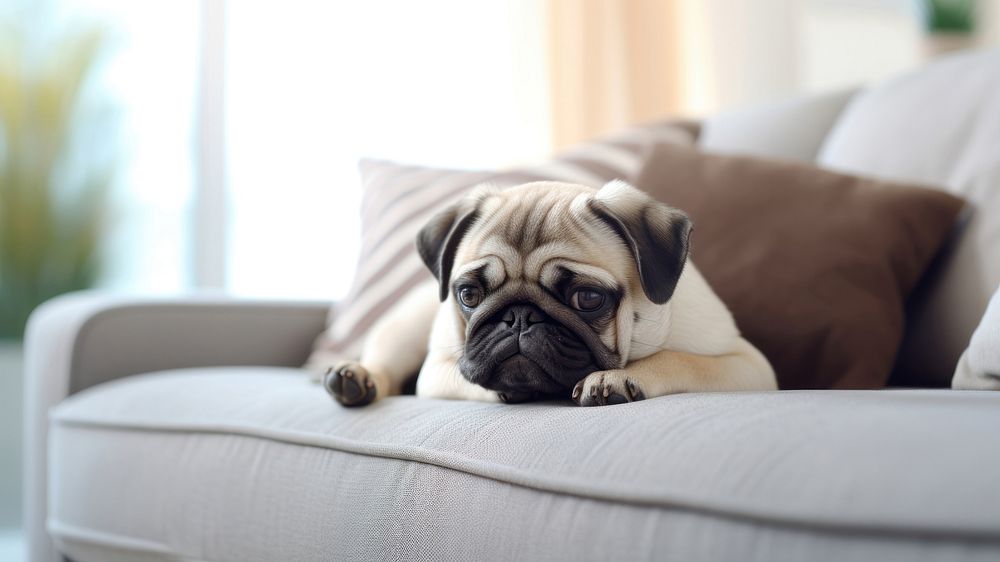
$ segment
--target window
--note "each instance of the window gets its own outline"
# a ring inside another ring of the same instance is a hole
[[[536,158],[547,153],[544,101],[534,95],[543,75],[543,53],[525,53],[532,33],[525,12],[529,5],[436,0],[425,2],[289,2],[277,7],[267,2],[232,2],[227,5],[226,52],[227,163],[229,172],[230,225],[228,233],[227,286],[236,293],[264,296],[332,298],[348,289],[358,249],[360,185],[356,160],[365,155],[418,163],[462,167],[493,167]]]

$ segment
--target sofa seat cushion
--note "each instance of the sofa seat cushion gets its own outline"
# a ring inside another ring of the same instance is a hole
[[[568,402],[506,405],[394,397],[361,409],[341,409],[299,369],[234,367],[160,372],[105,383],[71,397],[52,411],[49,530],[60,548],[75,560],[171,560],[492,559],[597,559],[843,560],[856,555],[883,560],[995,559],[1000,551],[1000,493],[993,468],[1000,465],[1000,393],[917,390],[686,394],[602,408],[579,408]]]

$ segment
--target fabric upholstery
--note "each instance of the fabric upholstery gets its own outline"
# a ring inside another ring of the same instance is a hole
[[[659,200],[684,210],[694,222],[690,253],[702,274],[732,312],[743,335],[771,360],[781,388],[880,388],[886,385],[904,330],[904,301],[943,243],[964,203],[960,199],[938,191],[839,174],[802,164],[754,158],[706,154],[688,147],[661,145],[654,150],[636,184]]]
[[[895,383],[905,385],[923,384],[947,386],[955,366],[1000,279],[1000,94],[1000,49],[961,54],[868,89],[853,100],[823,146],[819,158],[820,164],[844,171],[903,181],[938,185],[973,202],[971,218],[914,299],[909,309],[910,323],[900,354]]]
[[[24,523],[30,559],[34,562],[58,561],[44,528],[47,510],[48,434],[48,410],[71,394],[100,383],[158,369],[219,365],[251,364],[285,366],[300,365],[309,352],[311,341],[322,331],[330,303],[253,301],[206,295],[166,298],[133,297],[82,291],[53,299],[34,311],[28,324],[25,342],[25,396]]]
[[[1000,490],[989,467],[1000,464],[1000,448],[988,447],[1000,422],[1000,393],[936,391],[852,391],[688,394],[602,408],[579,408],[569,402],[508,405],[395,397],[361,410],[337,407],[301,370],[238,367],[159,372],[111,382],[73,396],[53,411],[50,529],[62,549],[79,562],[144,551],[149,559],[246,560],[434,559],[439,560],[599,559],[738,560],[986,560],[1000,556]]]
[[[961,356],[952,381],[952,388],[962,389],[1000,390],[1000,288],[998,288],[992,298],[985,314],[972,336],[969,346]]]
[[[538,180],[560,180],[599,187],[612,179],[631,179],[641,166],[642,154],[654,143],[664,142],[691,145],[697,128],[690,123],[662,122],[639,127],[567,150],[557,158],[542,165],[502,172],[463,171],[403,165],[387,161],[365,160],[360,163],[364,188],[361,216],[362,227],[361,254],[353,283],[348,295],[332,310],[330,328],[317,340],[315,353],[310,357],[309,366],[321,370],[340,359],[358,357],[365,334],[379,316],[431,275],[418,256],[415,245],[416,233],[436,213],[458,199],[474,186],[487,182],[502,188]]]
[[[786,160],[814,163],[825,138],[856,91],[852,89],[818,95],[797,97],[781,101],[728,111],[708,117],[703,122],[698,144],[706,151],[719,153],[769,157]]]

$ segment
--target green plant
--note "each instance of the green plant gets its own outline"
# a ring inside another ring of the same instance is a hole
[[[924,0],[927,29],[932,32],[969,33],[974,31],[975,26],[976,0]]]
[[[15,28],[0,32],[0,338],[22,337],[26,318],[37,305],[59,294],[92,286],[98,273],[99,247],[113,170],[113,157],[108,158],[109,139],[114,138],[105,113],[86,103],[85,86],[98,65],[106,38],[100,29],[75,30],[40,48],[31,44],[26,33]]]

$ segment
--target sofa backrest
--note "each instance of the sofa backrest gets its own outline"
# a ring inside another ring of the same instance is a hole
[[[805,162],[814,162],[828,134],[857,90],[853,89],[831,93],[794,98],[744,109],[720,113],[704,120],[699,138],[699,144],[704,150],[718,153],[747,155]]]
[[[706,119],[699,143],[705,150],[816,162],[820,166],[855,174],[923,184],[957,194],[971,202],[967,221],[956,229],[954,240],[947,246],[908,304],[908,325],[892,384],[947,386],[959,358],[1000,281],[1000,50],[967,52],[948,57],[913,72],[857,92],[842,92],[802,98],[719,115]]]

